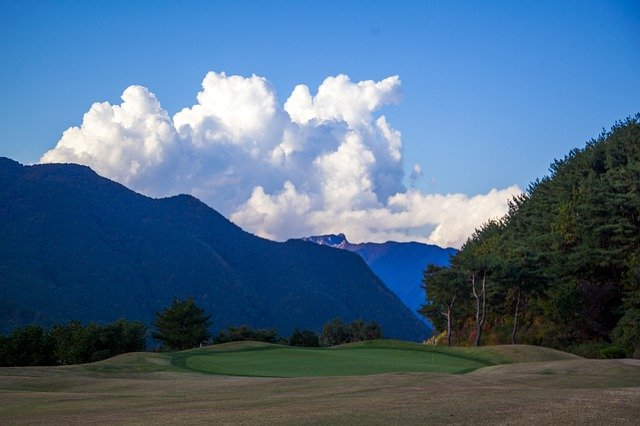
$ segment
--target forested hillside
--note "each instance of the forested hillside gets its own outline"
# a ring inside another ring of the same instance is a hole
[[[446,329],[449,314],[453,342],[465,343],[496,343],[519,342],[565,349],[592,356],[640,356],[640,114],[619,123],[582,149],[576,149],[551,165],[550,175],[531,184],[526,193],[512,201],[509,212],[502,220],[487,223],[473,235],[453,259],[451,268],[431,266],[425,270],[427,298],[431,300],[422,310],[440,330]]]
[[[296,327],[319,331],[323,324],[336,316],[348,322],[359,318],[378,321],[386,336],[414,340],[426,338],[428,330],[375,275],[356,254],[298,241],[279,243],[259,238],[244,231],[194,197],[183,195],[162,199],[147,198],[96,174],[89,168],[72,164],[52,164],[25,166],[5,158],[0,158],[0,332],[8,332],[22,324],[35,323],[47,326],[72,320],[106,322],[124,318],[150,324],[156,313],[170,304],[173,297],[191,297],[211,315],[214,331],[230,325],[277,328],[282,335],[288,335]]]
[[[424,317],[417,312],[424,302],[424,292],[421,287],[422,270],[425,264],[431,263],[441,266],[448,266],[450,257],[458,251],[453,248],[444,248],[434,245],[412,242],[396,242],[390,241],[383,243],[363,243],[351,244],[343,233],[338,235],[325,235],[308,237],[303,239],[321,245],[325,245],[351,251],[360,255],[372,270],[401,300],[416,316],[424,320]]]

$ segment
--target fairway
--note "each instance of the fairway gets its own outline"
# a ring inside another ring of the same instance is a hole
[[[255,342],[238,342],[174,353],[129,353],[92,364],[55,367],[0,368],[0,424],[82,424],[86,423],[239,424],[426,424],[440,423],[611,424],[634,424],[640,416],[640,366],[636,360],[589,360],[546,348],[521,345],[472,348],[436,347],[396,341],[376,341],[345,345],[333,348],[294,348]]]
[[[275,377],[305,377],[362,375],[386,373],[415,372],[464,373],[492,364],[470,357],[404,348],[366,347],[356,346],[332,349],[320,348],[303,348],[273,346],[223,351],[194,351],[175,354],[172,359],[172,364],[177,367],[199,372],[224,375]]]

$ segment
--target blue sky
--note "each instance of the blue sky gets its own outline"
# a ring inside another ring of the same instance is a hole
[[[353,82],[400,76],[403,100],[398,104],[380,106],[375,115],[384,114],[392,127],[402,132],[403,164],[407,177],[414,163],[421,166],[424,176],[414,184],[423,194],[485,194],[493,188],[522,187],[547,172],[549,162],[580,146],[619,119],[640,112],[640,3],[631,1],[503,2],[358,2],[354,1],[294,2],[193,1],[175,2],[58,1],[54,2],[2,1],[0,5],[0,135],[0,154],[25,163],[35,163],[44,152],[54,147],[65,129],[82,124],[82,117],[96,101],[118,104],[123,90],[133,84],[142,85],[152,91],[170,116],[193,105],[207,71],[250,77],[254,73],[270,81],[282,106],[298,83],[309,87],[312,96],[326,77],[347,74]]]

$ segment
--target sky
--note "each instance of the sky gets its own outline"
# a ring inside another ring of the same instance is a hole
[[[458,247],[486,220],[504,215],[510,198],[547,173],[549,164],[625,117],[640,112],[640,4],[636,1],[491,2],[341,1],[305,2],[223,1],[137,2],[103,1],[0,1],[0,154],[29,165],[40,162],[74,162],[89,165],[100,174],[153,197],[190,192],[250,232],[276,240],[343,231],[351,241],[413,240]]]

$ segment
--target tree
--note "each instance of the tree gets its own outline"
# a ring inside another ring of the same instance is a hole
[[[85,328],[78,320],[73,320],[65,324],[57,324],[49,331],[55,342],[55,355],[58,364],[69,365],[88,362],[92,352],[93,343],[92,332],[93,326],[89,325]]]
[[[310,330],[301,330],[297,328],[293,330],[293,331],[288,343],[290,346],[311,347],[316,347],[320,346],[318,334],[314,331]]]
[[[460,275],[457,271],[450,268],[429,264],[424,272],[423,287],[426,292],[427,304],[423,305],[419,312],[431,320],[435,327],[439,327],[442,323],[442,316],[446,320],[447,340],[448,346],[451,346],[451,341],[454,319],[454,308],[457,302],[464,300],[466,296],[465,292],[466,288],[463,283],[461,285]]]
[[[322,331],[320,335],[319,340],[321,346],[333,346],[349,342],[350,340],[350,335],[348,326],[339,318],[335,318],[323,325]]]
[[[477,231],[451,260],[451,268],[425,270],[426,303],[420,311],[439,329],[445,328],[452,334],[470,331],[475,321],[476,345],[482,335],[494,341],[528,343],[578,351],[580,346],[609,345],[602,353],[611,354],[624,351],[628,357],[640,352],[640,333],[637,325],[640,318],[640,184],[640,114],[619,123],[582,149],[574,149],[566,157],[551,164],[550,175],[533,182],[524,194],[515,197],[510,203],[507,215],[498,221],[490,221]],[[466,287],[466,294],[456,294],[456,287]]]
[[[121,319],[114,322],[104,325],[100,333],[101,347],[108,351],[108,356],[113,356],[119,354],[130,352],[138,352],[146,350],[146,327],[140,322],[133,322]]]
[[[221,343],[225,343],[237,341],[259,341],[269,343],[276,343],[278,340],[277,336],[278,332],[276,328],[253,329],[246,325],[240,326],[230,326],[225,330],[220,330],[216,335],[213,342],[217,344]]]
[[[180,300],[174,297],[171,306],[156,314],[156,318],[154,325],[157,331],[152,334],[153,338],[163,342],[166,347],[171,350],[183,350],[196,347],[205,342],[210,338],[209,326],[211,326],[210,315],[206,315],[205,311],[196,305],[192,297],[184,300]]]
[[[482,330],[485,321],[486,313],[486,270],[484,272],[481,283],[481,290],[476,290],[476,275],[472,274],[471,280],[472,290],[473,295],[476,301],[476,334],[474,344],[476,346],[480,346],[480,342],[481,338]]]
[[[31,325],[14,330],[10,336],[0,336],[0,365],[6,366],[29,365],[55,365],[76,364],[97,361],[126,352],[145,351],[145,326],[139,322],[132,322],[122,319],[102,326],[92,322],[85,327],[78,321],[71,321],[66,325],[56,324],[48,332],[38,325]]]
[[[640,359],[640,292],[635,294],[626,301],[627,308],[625,313],[622,317],[612,333],[613,340],[624,352],[627,357]]]
[[[39,325],[28,325],[14,330],[12,334],[6,337],[0,335],[0,366],[6,366],[52,365],[55,363],[53,341],[48,333]]]
[[[346,324],[339,318],[335,318],[323,325],[322,331],[319,337],[319,342],[321,346],[333,346],[341,344],[355,342],[378,339],[382,339],[382,331],[378,323],[375,321],[366,322],[362,319],[356,320]]]
[[[471,285],[471,293],[475,301],[475,322],[476,328],[474,345],[479,347],[487,313],[487,301],[489,289],[487,285],[488,275],[492,273],[499,262],[496,256],[500,246],[500,238],[503,232],[504,221],[490,220],[474,232],[464,245],[461,251],[452,259],[451,268],[459,270],[462,275],[468,277],[468,281]]]
[[[382,331],[380,325],[375,321],[366,322],[361,319],[351,322],[348,326],[350,337],[349,341],[354,342],[381,339],[383,338]]]

